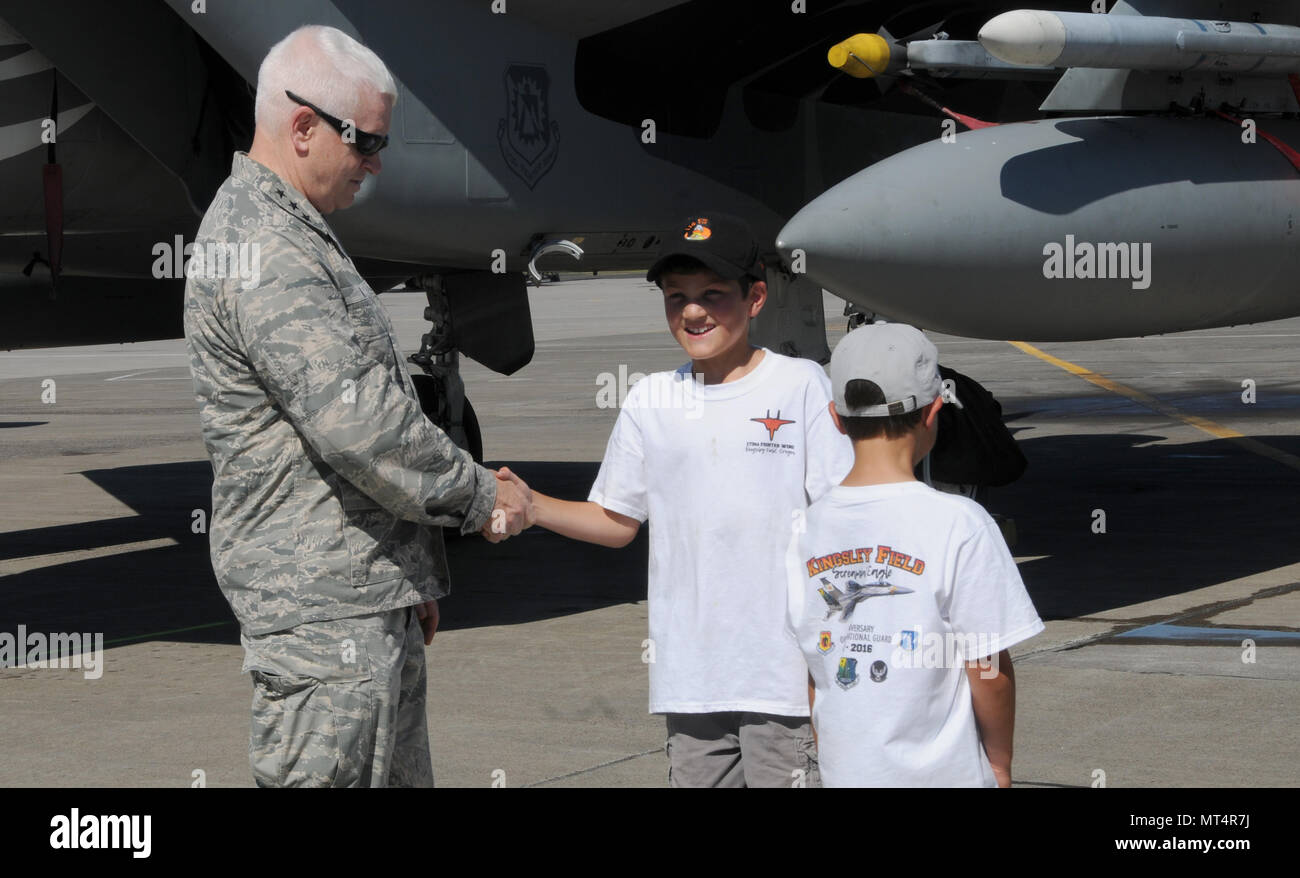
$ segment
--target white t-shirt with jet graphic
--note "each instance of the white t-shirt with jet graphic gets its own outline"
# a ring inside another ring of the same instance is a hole
[[[836,486],[807,510],[807,531],[791,538],[787,558],[790,628],[805,658],[816,688],[813,719],[818,738],[819,764],[823,786],[996,786],[996,782],[979,738],[965,663],[993,655],[1044,630],[997,525],[979,504],[963,496],[938,492],[919,481],[857,487]]]

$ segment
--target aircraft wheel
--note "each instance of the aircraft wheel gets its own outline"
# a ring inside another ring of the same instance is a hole
[[[442,384],[437,380],[424,374],[413,374],[411,377],[418,395],[420,406],[430,421],[441,427],[444,422],[443,417],[444,405],[442,397]],[[462,425],[465,435],[465,443],[456,443],[470,452],[476,463],[481,463],[483,458],[483,446],[481,429],[475,412],[467,397],[463,404]],[[448,431],[455,442],[455,435]]]
[[[467,443],[467,449],[472,455],[475,462],[481,464],[483,460],[483,443],[480,425],[476,413],[467,397],[464,403],[462,422],[465,431]]]

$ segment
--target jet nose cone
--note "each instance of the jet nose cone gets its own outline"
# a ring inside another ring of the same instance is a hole
[[[795,259],[795,251],[802,251],[805,257],[810,250],[820,255],[833,250],[841,251],[855,238],[845,235],[847,225],[853,224],[856,218],[848,205],[823,203],[824,196],[801,209],[779,232],[776,243],[778,250],[789,259]],[[859,255],[855,253],[838,253],[842,257],[853,257]]]
[[[1019,214],[1014,220],[1027,223],[1024,228],[1011,228],[1000,188],[1001,168],[1008,154],[1006,129],[997,127],[961,133],[951,142],[936,139],[880,161],[832,187],[800,210],[779,233],[777,245],[794,272],[804,272],[815,284],[881,317],[937,331],[994,338],[1010,338],[1008,312],[991,310],[985,292],[1000,296],[1008,238],[1035,240],[1037,228]],[[1041,267],[1041,243],[1026,249],[1023,259]]]
[[[805,273],[822,287],[893,319],[907,319],[907,309],[896,298],[914,284],[906,283],[910,267],[932,261],[937,228],[929,222],[933,207],[927,207],[917,188],[906,187],[902,181],[910,179],[910,171],[897,173],[898,164],[911,165],[910,158],[896,156],[854,175],[813,200],[790,219],[777,236],[777,247],[795,273]]]
[[[893,586],[895,593],[901,594],[905,594],[914,593],[914,590],[903,586],[898,586]]]
[[[871,220],[870,212],[862,204],[864,190],[876,182],[863,180],[846,189],[835,186],[800,210],[779,232],[776,244],[778,249],[796,270],[807,272],[825,286],[839,277],[841,272],[862,268],[876,256],[875,242],[889,234],[889,230]],[[857,181],[861,174],[851,180]]]

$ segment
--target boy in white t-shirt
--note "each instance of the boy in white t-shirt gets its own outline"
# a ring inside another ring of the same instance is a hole
[[[676,371],[651,374],[631,387],[608,442],[602,466],[586,502],[561,501],[535,492],[536,523],[565,536],[609,546],[624,546],[634,538],[642,522],[650,520],[649,591],[650,712],[667,714],[669,777],[672,786],[814,786],[818,783],[803,659],[785,630],[784,554],[792,528],[800,524],[806,505],[841,479],[851,463],[851,445],[835,429],[829,416],[830,384],[820,365],[749,345],[748,326],[767,298],[759,247],[747,225],[732,216],[692,215],[680,230],[667,234],[646,279],[661,286],[669,329],[692,361]]]
[[[980,505],[963,496],[941,493],[914,479],[914,467],[934,445],[941,390],[935,346],[914,327],[889,322],[856,329],[838,343],[830,362],[834,401],[830,407],[836,426],[853,440],[855,463],[842,482],[808,508],[806,532],[793,535],[787,555],[789,625],[810,667],[809,696],[818,741],[821,775],[824,786],[1010,786],[1014,708],[1014,680],[1008,648],[1044,629],[997,526]]]

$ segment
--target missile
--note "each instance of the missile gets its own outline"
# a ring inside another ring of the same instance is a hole
[[[835,69],[859,79],[893,76],[904,70],[924,70],[937,77],[958,76],[962,78],[1008,78],[1023,79],[1059,75],[1052,66],[1030,67],[1006,62],[994,57],[979,42],[942,39],[919,39],[906,43],[895,42],[883,28],[881,34],[858,33],[832,46],[827,52],[827,62]]]
[[[1300,28],[1284,25],[1125,15],[1018,10],[998,15],[987,22],[978,33],[978,42],[994,57],[1011,64],[1040,66],[1127,69],[1151,71],[1204,71],[1258,75],[1300,72]]]
[[[1263,321],[1300,315],[1300,174],[1278,150],[1266,142],[1248,143],[1237,125],[1203,118],[1089,117],[1006,124],[932,141],[888,157],[836,185],[800,210],[779,233],[777,248],[816,284],[873,312],[925,328],[967,337],[1053,341],[1113,338]],[[1300,145],[1300,120],[1270,120],[1269,133]]]

